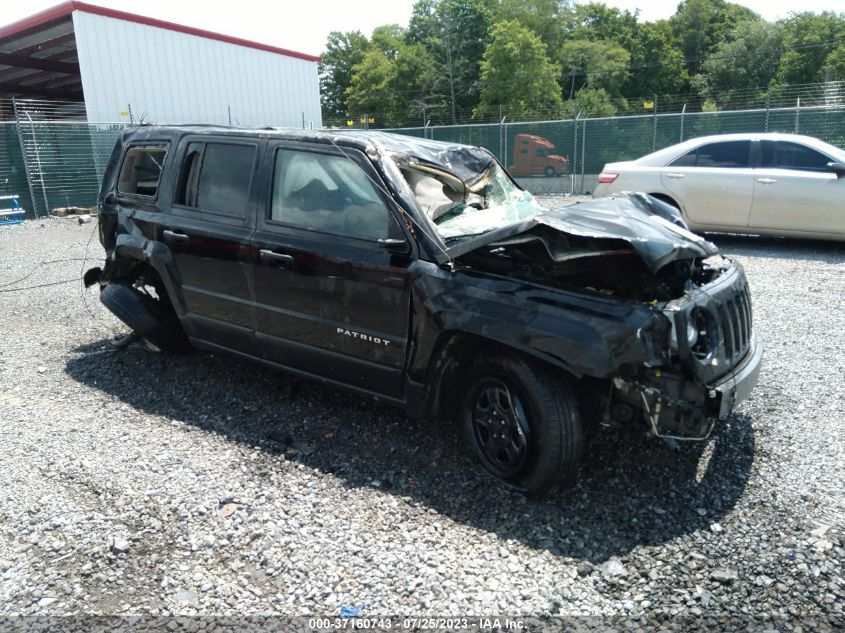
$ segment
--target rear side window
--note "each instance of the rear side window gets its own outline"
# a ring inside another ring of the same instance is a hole
[[[739,168],[750,168],[750,153],[751,141],[729,141],[723,142],[706,144],[672,162],[670,166],[679,167]]]
[[[830,158],[813,149],[793,142],[781,141],[762,141],[762,167],[803,171],[828,172],[827,163],[831,162]]]
[[[183,162],[176,198],[177,204],[194,208],[214,214],[241,219],[246,217],[254,171],[257,147],[250,144],[218,143],[190,143]]]
[[[136,146],[128,149],[125,153],[117,183],[117,192],[125,194],[129,194],[153,198],[157,195],[163,166],[167,151],[167,146]]]

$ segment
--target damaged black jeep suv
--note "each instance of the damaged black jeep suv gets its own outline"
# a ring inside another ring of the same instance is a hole
[[[236,355],[396,403],[418,417],[444,416],[457,421],[481,466],[508,485],[540,498],[576,475],[584,423],[639,427],[656,437],[701,440],[754,388],[763,348],[753,329],[750,296],[742,266],[719,255],[715,246],[687,230],[677,210],[640,193],[568,204],[549,211],[520,188],[487,150],[376,132],[303,132],[267,129],[142,126],[128,129],[115,146],[99,194],[100,238],[106,252],[105,266],[87,271],[85,285],[100,285],[102,302],[136,333],[164,351],[192,346]]]

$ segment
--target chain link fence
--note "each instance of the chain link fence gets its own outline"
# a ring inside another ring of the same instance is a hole
[[[522,186],[538,195],[588,194],[593,190],[602,167],[609,162],[634,159],[651,152],[687,139],[705,135],[742,132],[782,132],[806,134],[840,147],[845,147],[845,104],[803,106],[797,98],[794,106],[713,112],[678,112],[658,114],[560,120],[398,128],[389,131],[412,136],[485,147],[513,172]],[[88,207],[95,204],[101,178],[113,145],[128,123],[87,124],[83,105],[22,101],[0,102],[0,195],[17,195],[28,217],[44,217],[57,207],[73,206]]]
[[[656,150],[696,137],[716,134],[766,132],[798,133],[815,137],[838,147],[845,147],[845,105],[803,107],[797,101],[795,107],[769,108],[715,112],[675,113],[598,118],[581,118],[553,121],[397,128],[389,131],[435,140],[479,145],[487,149],[516,174],[526,171],[525,162],[534,157],[529,154],[536,146],[536,140],[528,145],[529,157],[522,153],[525,137],[529,135],[549,141],[553,148],[544,145],[542,152],[562,155],[569,161],[565,173],[550,173],[542,162],[533,160],[537,175],[515,177],[521,185],[533,193],[542,195],[589,194],[596,185],[598,176],[606,163],[635,159]]]

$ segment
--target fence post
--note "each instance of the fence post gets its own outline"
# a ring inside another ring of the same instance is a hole
[[[653,103],[654,108],[653,109],[654,113],[653,124],[653,146],[652,151],[656,150],[657,125],[657,95],[653,95],[654,102]]]
[[[766,112],[765,117],[764,132],[768,133],[769,123],[770,106],[771,90],[770,86],[767,90],[766,101]]]
[[[585,169],[585,155],[586,139],[587,119],[585,119],[583,123],[583,128],[581,142],[581,175],[580,190],[583,194],[585,191],[584,187]]]
[[[228,117],[228,124],[231,128],[232,124],[232,120],[231,107],[230,105],[227,105]],[[304,117],[304,112],[303,115]]]
[[[686,102],[682,108],[680,119],[680,142],[683,142],[684,138],[684,131],[685,113],[687,105]]]
[[[43,171],[40,158],[40,154],[33,121],[28,112],[24,112],[30,124],[30,128],[33,140],[33,145],[41,186],[45,207],[45,215],[49,217],[49,203],[47,197]],[[33,200],[33,205],[35,204]]]
[[[38,218],[33,185],[31,179],[27,163],[26,155],[17,103],[17,99],[13,96],[12,100],[13,114],[15,118],[15,125],[21,153],[21,158],[23,162],[24,175],[25,175],[30,196],[30,202],[32,205],[32,210],[33,218]]]
[[[794,133],[799,134],[799,127],[800,105],[800,97],[798,97],[796,103],[795,123],[794,128]]]
[[[503,116],[499,122],[499,145],[498,158],[500,162],[504,163],[506,162],[505,157],[505,124],[506,116]]]
[[[573,159],[573,163],[570,170],[571,171],[570,184],[570,193],[575,194],[575,177],[577,170],[577,160],[578,138],[577,132],[578,130],[578,124],[581,113],[579,110],[573,122],[573,151],[572,155]]]

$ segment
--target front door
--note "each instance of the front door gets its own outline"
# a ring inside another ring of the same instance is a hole
[[[754,188],[754,198],[749,226],[753,228],[782,231],[845,234],[845,178],[839,178],[826,167],[833,159],[810,147],[791,141],[772,141],[766,140],[761,142],[762,147],[760,168],[755,169]]]
[[[266,199],[253,237],[256,333],[260,353],[269,360],[298,371],[394,397],[401,396],[410,314],[410,293],[406,259],[391,256],[377,240],[398,235],[400,230],[389,207],[391,201],[381,188],[379,177],[363,154],[352,150],[316,149],[305,144],[275,144],[268,147]]]

